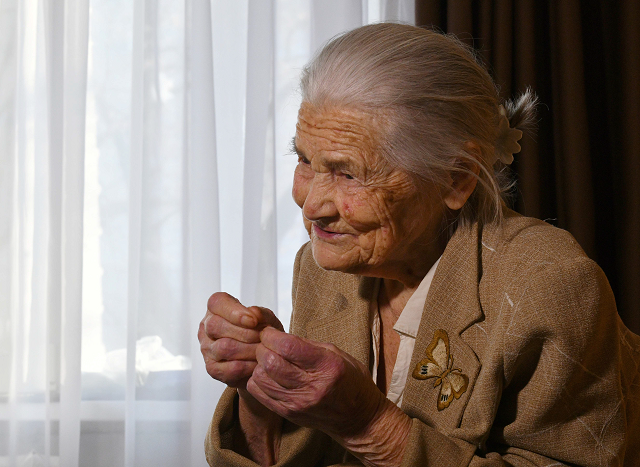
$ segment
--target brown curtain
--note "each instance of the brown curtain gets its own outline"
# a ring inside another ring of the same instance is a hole
[[[544,219],[571,232],[584,249],[605,271],[615,294],[620,315],[630,329],[640,334],[640,2],[636,0],[595,0],[591,1],[565,0],[416,0],[416,24],[455,34],[478,50],[499,86],[503,98],[511,97],[531,85],[540,98],[538,130],[523,139],[522,150],[513,166],[518,182],[518,189],[513,202],[515,209],[523,214]]]

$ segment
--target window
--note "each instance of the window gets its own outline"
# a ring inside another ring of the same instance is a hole
[[[195,335],[209,294],[222,289],[248,303],[272,307],[286,326],[289,320],[291,271],[294,255],[306,238],[298,209],[290,198],[290,182],[297,157],[287,154],[299,104],[297,80],[313,49],[337,32],[386,17],[413,21],[412,1],[312,0],[229,1],[164,0],[154,1],[98,0],[58,3],[14,0],[0,6],[0,56],[3,60],[0,81],[0,142],[5,150],[0,158],[0,465],[116,466],[203,465],[202,441],[222,385],[205,375]]]

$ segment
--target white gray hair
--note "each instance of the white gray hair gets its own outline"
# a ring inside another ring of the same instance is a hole
[[[496,85],[472,49],[453,36],[404,24],[380,23],[361,27],[333,38],[315,56],[305,68],[301,80],[302,100],[320,107],[327,105],[356,108],[380,115],[385,122],[380,147],[381,154],[390,163],[411,175],[417,183],[428,182],[446,187],[451,176],[461,172],[468,173],[479,161],[464,149],[465,142],[475,142],[481,150],[479,181],[474,192],[457,216],[456,226],[467,226],[477,221],[501,223],[505,192],[512,186],[508,177],[502,175],[504,167],[498,160],[502,150],[499,144],[500,103],[505,107],[510,128],[525,128],[534,120],[537,98],[529,88],[518,99],[501,103]]]

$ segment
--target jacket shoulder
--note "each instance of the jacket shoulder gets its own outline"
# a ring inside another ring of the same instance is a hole
[[[565,230],[556,227],[538,219],[523,216],[509,211],[501,227],[487,227],[483,230],[482,241],[483,253],[487,252],[494,253],[503,261],[561,262],[572,259],[587,258],[585,253],[572,235]]]
[[[597,291],[613,299],[606,277],[598,265],[588,257],[570,233],[539,220],[510,213],[500,227],[490,227],[483,229],[481,240],[481,269],[480,292],[487,309],[496,308],[503,311],[505,302],[516,311],[517,306],[511,306],[519,296],[531,296],[537,291],[540,296],[540,304],[546,304],[539,311],[544,314],[543,309],[550,310],[560,299],[577,298],[581,290],[585,292]]]

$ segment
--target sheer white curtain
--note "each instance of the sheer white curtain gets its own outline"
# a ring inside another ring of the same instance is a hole
[[[206,375],[195,335],[210,293],[224,289],[246,303],[272,307],[286,325],[290,315],[290,286],[293,257],[305,238],[297,209],[290,197],[290,179],[296,160],[286,149],[294,130],[299,97],[295,92],[299,72],[315,48],[337,32],[369,22],[391,19],[413,22],[413,0],[0,0],[0,466],[204,466],[203,438],[222,386]]]

